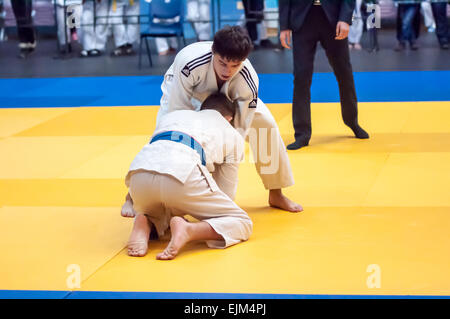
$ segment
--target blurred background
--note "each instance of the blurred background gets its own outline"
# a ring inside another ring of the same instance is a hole
[[[170,65],[176,53],[184,46],[195,41],[211,40],[215,31],[227,24],[239,24],[249,29],[255,48],[250,58],[257,71],[261,73],[292,73],[292,53],[279,45],[278,0],[160,0],[85,0],[0,0],[0,78],[140,75],[162,75]],[[448,18],[450,14],[450,5],[445,1],[429,1],[357,0],[349,38],[352,62],[354,71],[427,70],[450,70],[448,43]],[[315,72],[332,72],[322,49],[317,51]],[[414,43],[401,43],[401,32],[414,32]],[[171,5],[165,12],[158,12],[158,2]],[[175,32],[176,37],[166,37],[168,32]],[[163,37],[154,36],[159,32],[167,32]]]

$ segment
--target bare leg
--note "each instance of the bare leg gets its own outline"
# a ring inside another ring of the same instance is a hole
[[[131,197],[129,193],[127,193],[126,198],[126,200],[122,207],[121,211],[121,215],[124,217],[135,217],[136,215],[136,213],[133,208],[133,202]]]
[[[128,255],[137,257],[141,257],[146,255],[148,250],[148,244],[151,228],[151,223],[144,214],[137,214],[134,224],[133,229],[128,242]]]
[[[281,189],[271,189],[269,192],[269,202],[270,206],[291,212],[299,212],[303,211],[303,207],[300,205],[294,202],[282,194],[282,193]]]
[[[223,240],[223,237],[215,232],[213,228],[208,223],[203,221],[197,222],[192,223],[187,221],[181,217],[176,216],[171,218],[170,225],[172,235],[171,239],[168,245],[163,252],[159,253],[156,258],[160,260],[169,260],[174,259],[179,252],[181,248],[185,246],[188,242],[198,240]]]

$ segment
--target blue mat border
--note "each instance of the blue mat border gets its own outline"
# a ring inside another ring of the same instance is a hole
[[[161,96],[161,88],[162,76],[123,76],[121,77],[82,77],[60,78],[16,79],[0,79],[0,108],[31,108],[109,106],[140,106],[159,105]],[[384,72],[354,72],[358,102],[365,102],[450,101],[450,71],[388,71]],[[293,74],[260,74],[259,97],[266,103],[291,103],[293,92]],[[334,73],[314,73],[311,91],[311,102],[339,102],[339,92]]]
[[[35,290],[0,290],[0,299],[450,299],[450,296],[440,295],[348,295],[344,294],[338,295],[314,294],[254,294],[232,293],[196,293],[192,292],[188,293],[176,292],[136,292],[96,291],[57,291]]]

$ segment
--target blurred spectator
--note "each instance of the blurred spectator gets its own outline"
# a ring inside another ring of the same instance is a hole
[[[361,50],[362,48],[360,44],[361,37],[362,37],[364,22],[363,17],[361,11],[362,4],[362,0],[356,0],[355,11],[354,9],[353,16],[353,21],[351,26],[350,27],[348,37],[349,44],[349,48],[352,49]]]
[[[155,41],[158,53],[161,56],[170,54],[176,52],[178,48],[178,42],[176,37],[171,37],[173,38],[155,38]]]
[[[449,27],[447,17],[447,5],[448,1],[444,1],[440,2],[432,2],[431,5],[432,10],[436,24],[436,35],[438,39],[441,49],[448,50],[449,48]]]
[[[394,49],[397,51],[403,51],[406,47],[406,43],[409,43],[411,50],[417,50],[418,46],[416,42],[419,35],[420,25],[420,2],[417,0],[416,1],[412,0],[394,0],[398,3],[397,20],[397,38],[398,42]]]
[[[132,54],[134,53],[133,49],[133,45],[138,43],[140,40],[140,26],[139,22],[140,8],[140,4],[139,0],[130,0],[128,4],[125,7],[126,28],[127,36],[127,42],[126,46],[127,50],[127,54]]]
[[[361,11],[361,14],[367,30],[369,41],[369,46],[367,50],[370,52],[377,51],[379,50],[378,38],[378,34],[377,28],[381,26],[377,24],[375,19],[382,17],[376,15],[376,9],[375,5],[379,5],[378,0],[363,0]]]
[[[257,26],[264,18],[264,0],[243,0],[246,22],[246,28],[249,35],[254,45],[258,38]]]
[[[208,22],[194,22],[199,20],[201,21],[210,20],[210,8],[211,0],[187,0],[187,15],[186,20],[193,22],[194,30],[197,36],[197,41],[204,41],[211,40],[211,24]]]
[[[81,19],[82,11],[82,0],[56,0],[56,8],[57,30],[57,34],[61,52],[71,52],[71,41],[78,41],[78,36],[77,32],[76,27],[68,23],[67,19],[71,14],[75,20]],[[69,7],[73,12],[68,12]]]
[[[177,37],[172,37],[168,38],[162,37],[157,37],[159,38],[155,38],[156,47],[159,55],[162,55],[160,56],[171,54],[176,52],[178,48],[178,41]],[[154,18],[153,21],[155,23],[169,24],[176,23],[180,21],[180,17],[176,16],[175,18],[168,19],[164,19]]]
[[[106,2],[108,6],[108,14],[106,18],[99,18],[98,22],[99,24],[96,30],[101,42],[100,50],[104,52],[107,41],[109,32],[111,29],[114,40],[115,48],[111,54],[111,56],[121,56],[133,54],[132,47],[128,42],[127,28],[124,23],[124,15],[125,7],[130,4],[130,1],[135,2],[132,0],[109,0],[111,1],[102,0],[102,2]]]
[[[274,44],[268,39],[266,30],[266,26],[264,22],[264,11],[265,5],[264,0],[243,0],[244,9],[246,21],[245,26],[252,41],[254,46],[254,48],[258,48],[258,45],[264,48],[278,48],[278,46]]]
[[[107,0],[83,0],[82,29],[83,33],[82,40],[83,49],[81,52],[81,57],[93,57],[101,55],[101,50],[104,46],[96,31],[99,16],[106,16],[107,12]]]
[[[5,22],[6,12],[4,9],[4,7],[3,0],[0,0],[0,42],[3,41],[5,41],[7,37],[6,38],[5,27]]]
[[[134,1],[128,0],[97,0],[95,1],[85,1],[83,7],[83,24],[88,24],[83,29],[83,50],[80,55],[83,57],[100,56],[105,50],[110,28],[114,39],[115,48],[111,55],[116,56],[130,55],[134,53],[131,43],[129,43],[127,29],[124,23],[124,11],[127,5],[134,6]],[[137,32],[133,28],[131,32]]]
[[[175,52],[178,48],[178,39],[175,37],[168,38],[164,38],[160,37],[162,38],[155,38],[155,41],[157,49],[159,55],[167,55]],[[174,23],[179,21],[179,17],[177,17],[173,19],[167,19],[163,20],[155,18],[152,22],[159,23],[167,23],[169,24]]]
[[[211,40],[211,24],[208,22],[194,22],[197,21],[201,21],[210,20],[210,10],[211,0],[187,0],[187,13],[186,20],[192,22],[195,33],[198,41],[204,41]],[[177,38],[157,38],[155,39],[157,50],[159,55],[165,55],[173,53],[177,51],[178,47],[178,43]],[[170,23],[177,22],[179,19],[168,19],[162,22]],[[161,20],[155,18],[155,22],[160,22]]]
[[[379,49],[377,34],[377,27],[375,21],[375,11],[373,8],[369,8],[369,5],[373,5],[378,4],[378,0],[356,0],[355,9],[353,15],[353,21],[350,27],[348,38],[349,40],[349,49],[361,50],[362,48],[360,43],[363,32],[365,26],[368,34],[369,42],[369,46],[368,51],[378,51]]]
[[[17,25],[18,34],[19,40],[19,47],[20,49],[19,58],[25,58],[34,51],[37,43],[35,30],[33,26],[32,13],[32,0],[13,0],[11,2]]]

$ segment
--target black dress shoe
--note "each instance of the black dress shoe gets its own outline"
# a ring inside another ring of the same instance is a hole
[[[369,138],[369,134],[363,129],[358,125],[359,126],[351,127],[350,127],[354,133],[356,138],[363,139],[367,139]]]
[[[309,145],[309,141],[300,140],[296,140],[295,142],[288,145],[287,148],[289,150],[296,150]]]

